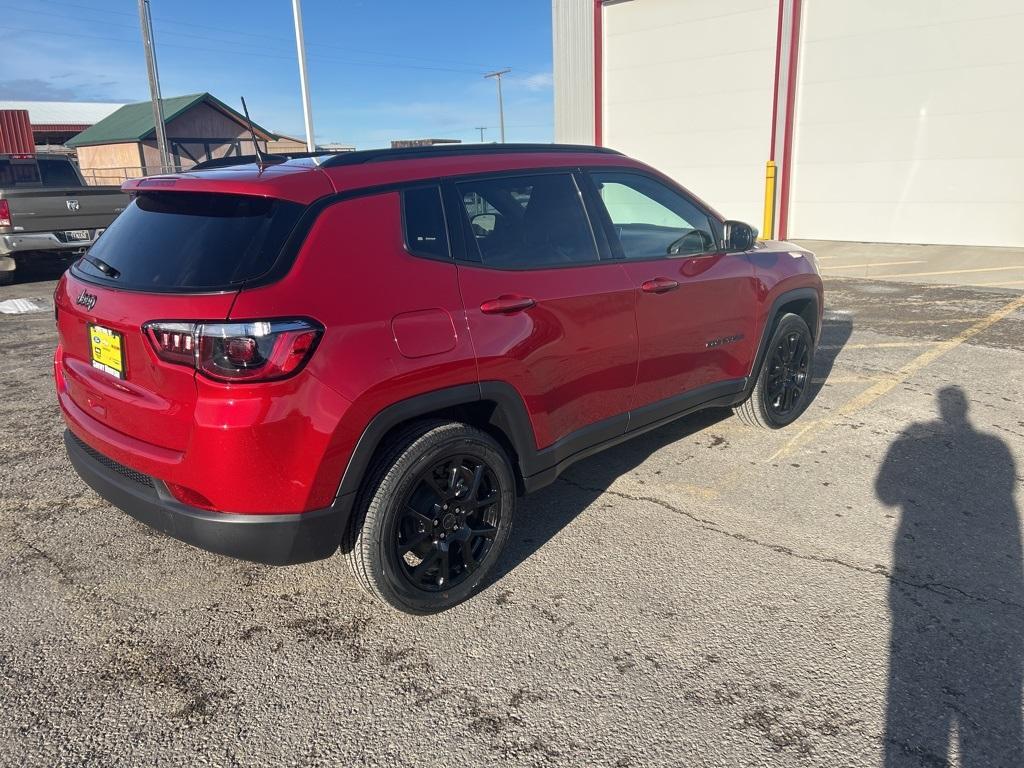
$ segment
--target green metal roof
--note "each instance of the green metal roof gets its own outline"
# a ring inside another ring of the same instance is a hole
[[[74,147],[141,141],[155,137],[155,125],[151,100],[126,105],[74,137],[65,144],[69,147]],[[246,125],[244,116],[207,92],[162,99],[165,123],[169,123],[188,110],[202,103],[206,103],[226,113]],[[254,127],[258,134],[274,139],[276,135],[254,123]]]

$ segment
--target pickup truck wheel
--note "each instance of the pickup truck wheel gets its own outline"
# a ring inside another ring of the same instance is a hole
[[[516,499],[514,477],[508,457],[499,444],[486,433],[463,423],[432,421],[414,425],[400,433],[382,450],[353,514],[343,547],[358,581],[372,595],[405,613],[426,614],[442,611],[468,598],[491,571],[509,537]]]
[[[0,286],[4,286],[12,284],[14,282],[15,272],[14,270],[10,270],[6,271],[0,271]]]
[[[805,321],[797,315],[788,313],[781,317],[772,336],[755,385],[749,398],[742,404],[734,408],[734,412],[743,423],[761,428],[776,429],[786,426],[796,420],[809,404],[809,394],[813,369],[814,345],[810,331]]]

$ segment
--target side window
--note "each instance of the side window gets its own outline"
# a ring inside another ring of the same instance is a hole
[[[639,174],[608,172],[592,172],[591,176],[597,188],[620,241],[626,259],[662,258],[670,255],[697,254],[716,250],[712,228],[708,217],[686,198],[658,181]]]
[[[484,266],[539,269],[598,261],[598,256],[593,234],[574,179],[569,173],[474,180],[460,183],[456,186],[469,221],[473,237],[468,247],[477,248],[480,261]]]
[[[415,254],[436,258],[450,258],[450,254],[440,189],[435,186],[403,190],[402,197],[405,243],[409,251]]]
[[[53,187],[65,186],[70,187],[77,187],[81,184],[70,161],[62,159],[45,159],[39,158],[38,163],[43,185]]]

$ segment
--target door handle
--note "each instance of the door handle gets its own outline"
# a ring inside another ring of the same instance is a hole
[[[664,293],[674,290],[679,287],[678,281],[663,277],[658,277],[643,282],[641,288],[644,292],[657,294]]]
[[[482,302],[480,308],[481,312],[488,314],[509,314],[525,310],[536,305],[536,301],[532,298],[513,295],[503,295],[496,298]]]

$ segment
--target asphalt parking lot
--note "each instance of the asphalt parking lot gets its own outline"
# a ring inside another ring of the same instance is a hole
[[[522,500],[510,548],[493,583],[470,602],[437,617],[411,619],[364,598],[340,558],[279,570],[223,559],[155,534],[108,506],[77,479],[64,456],[50,368],[54,333],[51,313],[0,315],[0,442],[4,455],[0,510],[0,764],[21,766],[302,765],[873,766],[1020,766],[1024,599],[1020,514],[1024,495],[1024,296],[1020,291],[829,278],[825,329],[815,368],[821,390],[801,421],[781,433],[751,432],[725,413],[711,412],[677,423],[577,464],[551,488]],[[52,282],[0,288],[0,297],[49,297]]]

